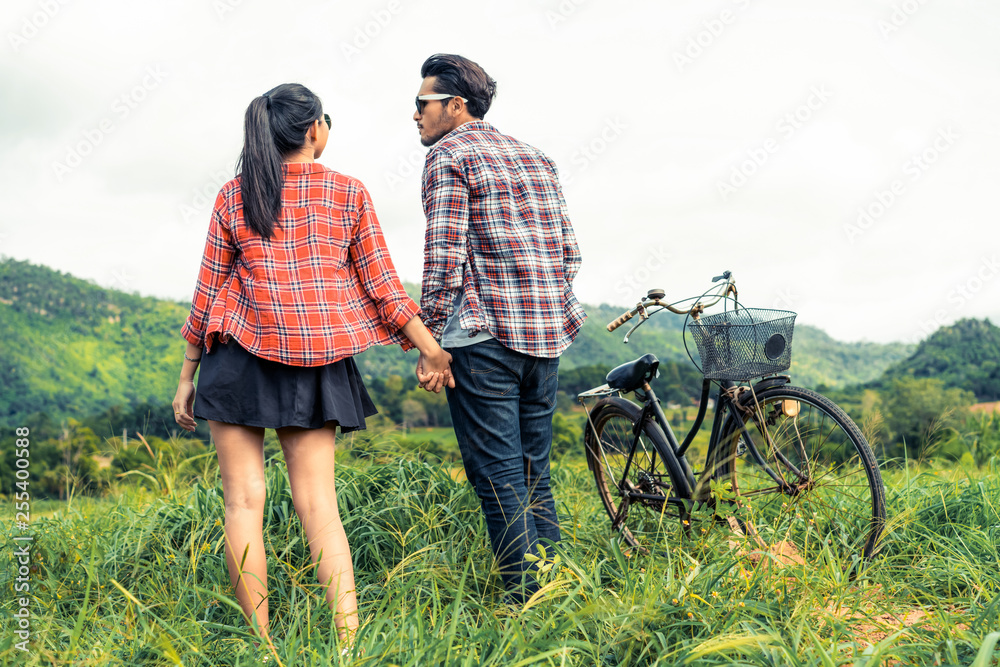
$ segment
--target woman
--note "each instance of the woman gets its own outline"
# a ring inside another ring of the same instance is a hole
[[[438,393],[445,383],[455,386],[449,372],[450,355],[442,350],[417,316],[418,307],[406,294],[393,268],[371,201],[363,184],[316,163],[327,143],[331,124],[317,96],[300,84],[283,84],[252,100],[246,112],[239,176],[223,186],[216,200],[190,314],[181,331],[188,344],[173,407],[178,425],[193,432],[196,418],[207,419],[217,451],[224,492],[227,565],[239,604],[258,637],[268,636],[267,576],[262,530],[265,491],[263,441],[265,428],[275,428],[287,465],[294,507],[306,531],[312,556],[341,640],[350,643],[358,624],[353,564],[338,509],[333,475],[336,426],[345,432],[364,428],[366,417],[377,413],[351,356],[373,345],[398,343],[420,351],[417,374],[421,387]],[[197,397],[192,377],[200,362]]]

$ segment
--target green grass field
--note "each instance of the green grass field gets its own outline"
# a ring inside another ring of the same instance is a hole
[[[265,535],[268,552],[273,650],[254,650],[231,592],[224,559],[223,500],[211,457],[152,471],[142,485],[123,479],[110,499],[36,503],[32,508],[31,653],[17,650],[13,633],[17,563],[12,549],[3,549],[0,566],[4,589],[0,662],[5,665],[252,665],[269,653],[271,665],[825,665],[995,665],[1000,621],[1000,461],[983,470],[903,469],[885,472],[890,522],[883,554],[855,581],[847,581],[838,571],[794,565],[781,567],[752,562],[728,544],[732,536],[719,527],[685,537],[672,526],[664,554],[624,556],[612,536],[585,463],[567,458],[553,468],[554,484],[564,539],[556,553],[548,553],[541,565],[542,591],[523,608],[504,605],[477,499],[467,483],[455,480],[453,463],[392,454],[384,442],[376,455],[359,459],[346,452],[337,474],[340,503],[355,562],[362,625],[356,642],[361,654],[341,661],[331,620],[313,575],[281,459],[269,464]],[[12,524],[13,499],[5,499],[0,525],[8,539],[21,533]]]

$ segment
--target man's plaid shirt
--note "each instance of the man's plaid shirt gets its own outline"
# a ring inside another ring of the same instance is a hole
[[[459,315],[461,328],[475,331],[485,329],[508,348],[536,357],[557,357],[570,345],[586,317],[570,286],[581,265],[581,256],[569,218],[554,163],[540,151],[496,130],[482,120],[465,123],[449,133],[428,152],[423,173],[422,196],[426,222],[421,312],[424,323],[438,339],[463,289],[467,305]]]
[[[190,314],[181,331],[186,340],[209,351],[215,336],[226,342],[231,335],[248,351],[261,358],[297,366],[321,366],[361,352],[373,345],[399,343],[407,349],[413,346],[398,330],[420,311],[406,294],[392,264],[369,194],[360,181],[333,171],[318,163],[288,163],[282,197],[282,212],[273,238],[267,241],[248,228],[244,220],[239,178],[226,182],[216,199]]]

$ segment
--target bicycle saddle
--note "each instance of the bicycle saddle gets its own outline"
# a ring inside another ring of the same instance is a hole
[[[626,392],[630,392],[639,388],[646,382],[657,376],[657,371],[659,360],[652,354],[646,354],[638,359],[616,367],[607,374],[606,381],[610,388]]]

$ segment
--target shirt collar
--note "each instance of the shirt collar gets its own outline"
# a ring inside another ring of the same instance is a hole
[[[289,162],[284,164],[287,173],[290,174],[314,173],[327,170],[327,167],[318,162]]]
[[[462,132],[473,131],[487,131],[496,132],[496,129],[489,123],[481,119],[477,119],[463,124],[448,133],[445,137]]]

